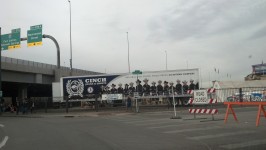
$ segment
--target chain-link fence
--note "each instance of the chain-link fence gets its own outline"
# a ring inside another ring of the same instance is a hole
[[[220,89],[216,90],[216,94],[218,102],[235,101],[266,101],[266,87],[244,87],[242,88],[232,88]]]

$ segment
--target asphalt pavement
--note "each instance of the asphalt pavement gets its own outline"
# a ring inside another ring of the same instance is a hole
[[[255,124],[257,112],[257,108],[253,107],[239,107],[235,109],[239,121],[237,124],[230,115],[226,125],[223,121],[225,109],[220,107],[219,114],[215,115],[212,122],[212,115],[197,115],[195,120],[194,116],[188,113],[187,108],[178,109],[177,114],[183,119],[169,119],[175,114],[170,110],[165,110],[135,113],[134,111],[112,111],[90,112],[55,113],[39,113],[15,116],[14,114],[4,115],[0,118],[0,150],[26,149],[24,150],[58,150],[62,149],[67,150],[79,150],[88,149],[107,150],[111,149],[120,150],[133,150],[137,149],[144,150],[167,150],[175,149],[202,150],[219,149],[223,150],[227,149],[262,150],[266,149],[266,121],[263,116],[260,125],[258,128]],[[7,141],[5,137],[9,137]]]

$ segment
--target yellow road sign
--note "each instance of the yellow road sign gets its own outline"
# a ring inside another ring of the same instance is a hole
[[[42,42],[31,42],[33,43],[28,43],[27,46],[30,47],[34,46],[38,46],[42,45]]]
[[[8,50],[11,49],[20,48],[21,46],[19,45],[21,44],[17,45],[8,46]]]

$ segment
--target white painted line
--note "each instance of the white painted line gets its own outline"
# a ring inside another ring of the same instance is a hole
[[[176,124],[165,125],[163,126],[157,126],[149,127],[149,129],[155,129],[162,128],[175,127],[183,126],[187,126],[188,124],[184,123],[178,123],[178,124],[175,122],[171,122]],[[190,123],[189,125],[202,125],[202,123]]]
[[[244,134],[256,133],[253,131],[239,131],[237,132],[224,133],[218,134],[204,135],[202,136],[188,137],[188,139],[197,140],[209,139],[216,138],[224,137],[228,136],[232,136]]]
[[[105,118],[109,120],[110,120],[123,122],[128,121],[135,121],[133,120],[137,121],[141,119],[124,119],[110,118]]]
[[[213,126],[209,127],[197,128],[187,129],[183,129],[168,131],[162,133],[178,133],[187,132],[198,131],[209,130],[213,129],[222,128],[219,126]]]
[[[4,125],[2,124],[0,124],[0,128],[1,126],[3,129]]]
[[[151,122],[165,120],[170,120],[170,118],[154,119],[148,120],[144,118],[142,119],[144,120],[140,120],[125,122],[126,123],[136,123],[147,122]]]
[[[0,141],[0,150],[4,145],[5,147],[5,145],[8,140],[8,136],[5,136],[5,137],[1,143]]]
[[[135,124],[137,126],[150,126],[154,125],[167,124],[172,124],[173,123],[177,124],[180,122],[147,122],[143,123]]]
[[[240,143],[230,144],[226,145],[222,145],[220,146],[221,148],[230,149],[236,149],[248,147],[253,146],[261,145],[266,144],[266,139],[261,139],[263,140],[258,140],[248,141]]]
[[[180,125],[176,124],[174,125],[169,125],[161,126],[149,127],[149,129],[154,129],[165,128],[178,126]]]

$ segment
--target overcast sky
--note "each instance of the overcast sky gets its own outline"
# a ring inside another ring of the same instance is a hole
[[[166,52],[168,57],[168,61],[167,66],[169,70],[192,68],[200,68],[203,82],[216,79],[221,80],[243,80],[245,76],[251,73],[251,65],[266,62],[266,0],[148,0],[72,0],[72,31],[73,53],[73,68],[76,68],[100,72],[115,73],[123,73],[128,72],[127,53],[128,49],[126,32],[129,32],[130,58],[130,62],[131,70],[154,71],[166,69]],[[21,36],[26,38],[27,32],[31,26],[41,24],[43,25],[43,34],[48,34],[54,36],[59,43],[61,50],[61,65],[69,67],[70,50],[69,25],[69,4],[67,0],[1,0],[0,19],[0,25],[2,28],[2,34],[10,33],[12,29],[21,28]],[[3,56],[52,64],[56,64],[56,48],[52,41],[43,38],[43,46],[27,48],[25,40],[21,45],[21,48],[10,51],[2,51]],[[215,73],[214,68],[219,69],[219,74]]]

